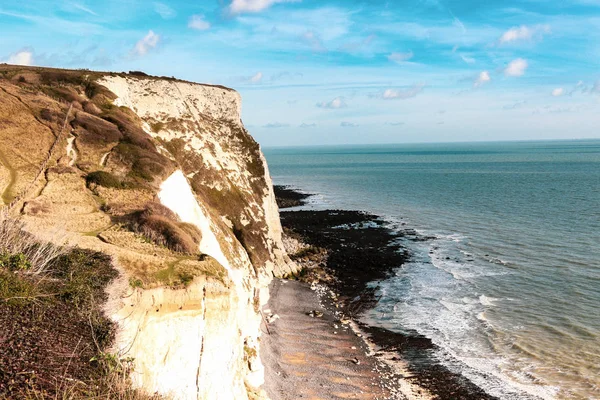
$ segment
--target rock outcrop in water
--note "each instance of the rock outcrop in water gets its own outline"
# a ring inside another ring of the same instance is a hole
[[[132,384],[146,391],[182,399],[239,399],[261,396],[262,370],[259,354],[260,319],[259,308],[268,295],[266,288],[272,277],[294,273],[296,268],[283,249],[278,211],[267,166],[259,146],[247,132],[240,119],[241,100],[238,93],[227,88],[146,76],[5,66],[0,66],[0,189],[6,210],[24,220],[32,233],[50,238],[57,227],[68,235],[69,244],[109,254],[122,276],[111,284],[105,311],[118,326],[113,352],[133,360]]]

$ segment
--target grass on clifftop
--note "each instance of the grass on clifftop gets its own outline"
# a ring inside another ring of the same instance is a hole
[[[102,314],[102,306],[106,299],[105,288],[117,275],[108,256],[101,253],[76,249],[57,248],[50,251],[48,244],[41,243],[21,229],[20,223],[5,216],[0,216],[0,399],[88,399],[93,398],[116,399],[149,399],[130,388],[127,379],[130,361],[121,359],[118,355],[106,353],[114,338],[114,324]],[[45,247],[46,258],[36,259],[35,252]]]

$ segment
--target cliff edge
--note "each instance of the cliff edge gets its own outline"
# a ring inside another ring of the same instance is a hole
[[[258,310],[268,297],[267,287],[272,277],[293,274],[297,268],[285,253],[281,238],[282,231],[268,168],[259,146],[240,122],[241,100],[239,94],[231,89],[142,75],[73,71],[3,65],[0,69],[0,186],[4,212],[20,219],[32,234],[57,242],[57,230],[71,245],[108,254],[121,276],[110,284],[104,310],[117,327],[111,351],[132,363],[131,383],[146,392],[181,399],[240,399],[265,397],[260,388],[264,378],[259,346],[261,316]]]

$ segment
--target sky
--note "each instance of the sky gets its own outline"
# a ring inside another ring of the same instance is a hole
[[[153,1],[131,0],[0,0],[0,62],[30,65],[114,71],[140,70],[153,75],[170,76],[203,83],[220,84],[239,90],[243,100],[243,122],[262,146],[593,138],[600,138],[600,0],[389,0],[173,0]]]

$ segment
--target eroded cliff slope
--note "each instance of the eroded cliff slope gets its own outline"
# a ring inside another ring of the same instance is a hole
[[[242,399],[259,394],[263,377],[259,353],[260,320],[259,307],[267,296],[266,287],[272,276],[294,273],[296,268],[286,255],[281,240],[281,227],[267,166],[259,147],[243,126],[240,118],[241,96],[231,89],[147,76],[0,66],[0,188],[5,209],[25,220],[33,233],[50,238],[57,228],[66,233],[70,244],[110,254],[122,275],[110,287],[106,312],[119,327],[112,349],[119,356],[133,359],[132,383],[146,391],[183,399]]]

